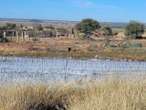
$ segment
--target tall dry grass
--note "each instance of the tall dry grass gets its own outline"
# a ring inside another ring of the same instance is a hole
[[[89,81],[77,82],[65,84],[58,84],[50,85],[50,86],[42,84],[36,85],[16,85],[6,86],[0,87],[0,110],[146,110],[146,80],[105,80],[103,81]]]

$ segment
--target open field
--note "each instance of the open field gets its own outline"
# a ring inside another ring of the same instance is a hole
[[[0,110],[146,110],[146,93],[145,95],[146,89],[146,81],[144,78],[140,80],[136,79],[128,80],[123,80],[112,78],[114,79],[110,79],[101,81],[83,81],[73,82],[65,84],[64,83],[49,85],[44,84],[30,85],[13,85],[1,86],[0,89]]]

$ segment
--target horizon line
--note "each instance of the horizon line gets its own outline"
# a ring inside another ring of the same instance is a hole
[[[73,22],[79,22],[84,19],[87,19],[85,18],[84,18],[80,20],[73,20],[59,19],[49,19],[43,18],[45,19],[41,18],[18,18],[4,17],[0,17],[0,21],[2,19],[6,19],[19,20],[39,20],[46,21],[44,20],[49,21],[60,21]],[[131,21],[137,21],[137,20],[123,21],[102,21],[92,18],[91,19],[97,20],[99,22],[105,23],[103,22],[108,23],[127,23]],[[142,22],[145,23],[146,23],[146,22]],[[88,18],[90,18],[89,16]],[[140,20],[139,22],[141,22]]]

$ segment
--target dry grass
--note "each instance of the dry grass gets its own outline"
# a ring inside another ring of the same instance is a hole
[[[64,84],[60,84],[50,85],[50,86],[42,84],[38,85],[20,85],[0,87],[0,110],[146,110],[146,80],[140,80],[142,81],[134,80],[108,80],[106,81],[89,81],[79,82]]]
[[[16,43],[17,42],[1,43],[0,44],[0,55],[3,56],[21,56],[40,57],[55,57],[64,58],[68,56],[68,55],[74,58],[103,58],[120,59],[139,60],[146,61],[146,39],[140,40],[132,40],[129,42],[134,43],[142,44],[144,46],[141,48],[131,48],[113,47],[108,47],[104,49],[103,46],[105,42],[101,40],[97,40],[97,41],[85,39],[73,38],[49,38],[47,39],[42,39],[39,41],[28,41]],[[68,50],[69,47],[73,49],[72,50],[69,55]],[[119,42],[114,42],[115,44]]]

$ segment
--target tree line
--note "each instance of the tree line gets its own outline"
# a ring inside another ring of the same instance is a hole
[[[108,26],[101,26],[101,24],[97,21],[93,19],[89,18],[87,19],[83,19],[82,21],[75,25],[74,29],[73,27],[70,33],[73,34],[75,34],[77,30],[78,33],[82,33],[85,39],[86,38],[90,38],[90,37],[93,33],[94,32],[98,30],[99,32],[102,31],[103,31],[105,36],[112,36],[113,34],[112,28]],[[144,35],[145,28],[144,24],[136,21],[130,21],[125,28],[125,34],[127,37],[128,38],[141,38],[142,36],[143,33]],[[19,28],[16,24],[8,23],[4,26],[0,26],[0,30],[9,30],[13,29],[15,30],[19,30],[23,28],[23,25],[20,25]],[[33,26],[35,27],[33,31],[38,31],[36,32],[43,31],[44,29],[44,27],[40,24],[41,25],[37,25]],[[52,26],[46,26],[47,30],[50,32],[49,35],[54,35],[55,28]],[[57,31],[61,33],[68,33],[68,30],[64,28],[57,28]]]
[[[93,19],[83,19],[81,22],[76,25],[76,29],[81,33],[84,33],[84,36],[87,37],[91,36],[93,31],[100,30],[104,31],[105,35],[110,35],[114,34],[112,32],[112,28],[107,26],[104,26],[102,27],[99,22]],[[144,31],[145,27],[144,24],[136,21],[130,21],[125,28],[125,35],[129,38],[141,38],[144,33],[145,29]]]

